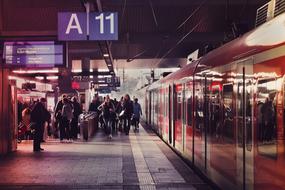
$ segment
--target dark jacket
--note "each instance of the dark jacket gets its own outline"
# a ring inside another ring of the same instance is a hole
[[[129,100],[127,102],[126,100],[123,104],[123,110],[125,110],[125,115],[129,120],[132,116],[133,112],[133,102]]]
[[[78,102],[74,102],[72,103],[73,105],[73,112],[74,118],[78,118],[79,116],[82,112],[82,110],[80,104]]]
[[[33,122],[37,124],[42,124],[47,121],[49,121],[51,116],[47,109],[44,106],[41,102],[38,102],[34,107],[31,112],[31,122]]]
[[[103,117],[106,119],[113,119],[114,117],[114,113],[115,109],[113,104],[110,100],[110,102],[106,103],[108,102],[104,102],[101,106],[102,106],[101,112],[102,110]],[[110,111],[111,110],[113,111]]]
[[[89,107],[89,110],[88,111],[98,112],[98,108],[101,104],[100,101],[97,100],[97,101],[91,103]]]

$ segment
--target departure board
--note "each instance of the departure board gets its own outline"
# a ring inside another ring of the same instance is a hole
[[[4,52],[3,57],[7,66],[30,67],[50,67],[61,66],[64,64],[63,55],[63,45],[57,44],[53,43],[55,42],[47,41],[37,42],[39,41],[35,42],[5,42],[4,45]]]

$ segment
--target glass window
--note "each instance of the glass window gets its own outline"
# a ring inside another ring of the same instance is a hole
[[[227,84],[223,85],[223,108],[224,126],[224,135],[226,138],[227,136],[229,141],[233,141],[234,137],[234,133],[233,116],[233,84]]]
[[[177,94],[177,118],[176,116],[177,120],[181,120],[181,116],[182,116],[181,112],[182,108],[182,94],[183,93],[179,92]]]
[[[192,126],[192,97],[191,97],[187,99],[187,124],[188,126]]]
[[[257,97],[257,118],[258,140],[258,150],[259,154],[267,157],[275,159],[277,156],[277,144],[276,140],[277,134],[277,128],[276,117],[277,117],[276,110],[276,98],[277,90],[275,77],[270,79],[264,79],[258,81],[257,90],[258,90]]]

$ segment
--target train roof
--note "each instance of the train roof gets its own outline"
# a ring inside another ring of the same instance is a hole
[[[271,49],[275,47],[280,46],[285,44],[285,13],[284,13],[269,21],[253,30],[234,40],[210,52],[198,60],[191,63],[185,66],[179,70],[156,82],[148,88],[152,89],[156,87],[162,83],[175,83],[175,81],[192,76],[196,73],[195,72],[226,64],[252,56],[255,54]]]
[[[253,30],[238,38],[210,52],[202,58],[199,64],[208,66],[213,67],[226,64],[235,61],[242,59],[278,46],[285,44],[285,13],[284,13],[269,21]]]

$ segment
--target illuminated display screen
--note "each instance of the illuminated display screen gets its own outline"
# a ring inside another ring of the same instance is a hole
[[[54,42],[44,41],[42,42],[5,42],[4,45],[4,52],[3,57],[7,66],[31,67],[48,67],[61,66],[64,64],[63,55],[63,45],[55,44]]]

